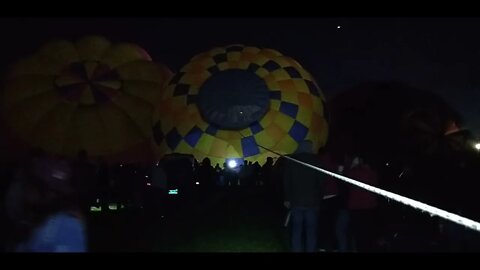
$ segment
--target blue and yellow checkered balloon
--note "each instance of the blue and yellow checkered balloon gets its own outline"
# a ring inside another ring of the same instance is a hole
[[[325,117],[324,97],[314,79],[298,62],[274,50],[241,45],[231,45],[221,48],[215,48],[192,58],[170,81],[154,116],[153,131],[157,146],[157,152],[160,156],[171,153],[180,153],[193,154],[197,159],[210,158],[213,164],[223,164],[227,158],[240,158],[262,164],[271,153],[258,146],[262,146],[283,154],[289,154],[295,151],[299,142],[306,139],[311,140],[317,150],[327,142],[328,126]]]

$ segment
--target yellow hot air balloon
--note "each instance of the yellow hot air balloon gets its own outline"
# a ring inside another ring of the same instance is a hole
[[[289,154],[295,151],[299,142],[306,139],[311,140],[316,148],[325,145],[327,139],[328,127],[325,117],[324,97],[314,79],[297,61],[274,50],[241,45],[232,45],[222,48],[216,48],[193,57],[170,81],[154,116],[153,129],[159,155],[178,153],[193,154],[198,159],[209,158],[212,162],[221,164],[231,158],[263,162],[272,154],[261,147],[269,148],[282,154]]]
[[[161,91],[172,75],[169,69],[163,65],[153,62],[147,52],[137,45],[128,43],[113,44],[102,36],[87,36],[75,42],[60,40],[47,43],[31,56],[20,60],[13,66],[7,76],[4,88],[3,105],[6,122],[11,131],[31,146],[38,147],[55,154],[67,156],[74,156],[81,150],[85,150],[91,156],[120,157],[134,160],[153,153],[146,153],[151,146],[152,137],[151,124],[153,111],[161,95]]]

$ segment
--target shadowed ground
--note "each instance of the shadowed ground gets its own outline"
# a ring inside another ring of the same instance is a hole
[[[90,242],[92,251],[135,251],[168,252],[283,252],[288,250],[287,232],[283,225],[285,211],[261,190],[233,190],[219,192],[206,199],[200,199],[194,202],[176,205],[164,217],[155,218],[144,213],[121,212],[93,213],[89,226]]]

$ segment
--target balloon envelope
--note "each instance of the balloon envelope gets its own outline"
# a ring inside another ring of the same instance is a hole
[[[169,69],[161,64],[154,63],[146,51],[134,44],[126,43],[113,44],[102,36],[89,36],[74,42],[59,40],[47,43],[31,56],[20,60],[11,68],[6,80],[3,99],[4,115],[9,131],[30,146],[42,148],[51,153],[67,156],[74,156],[81,150],[87,151],[88,155],[122,159],[127,158],[134,160],[152,157],[151,144],[152,136],[151,125],[153,110],[161,96],[161,91],[171,76]]]
[[[267,156],[275,156],[261,147],[265,147],[283,154],[293,153],[301,140],[311,140],[317,149],[326,143],[328,128],[325,116],[324,97],[314,79],[297,61],[274,50],[241,45],[231,45],[221,48],[216,48],[193,57],[169,82],[154,117],[153,128],[159,154],[163,155],[175,152],[193,154],[197,159],[210,158],[213,165],[217,163],[222,164],[228,159],[235,158],[264,163]]]

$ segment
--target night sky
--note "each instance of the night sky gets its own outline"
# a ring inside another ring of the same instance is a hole
[[[87,34],[101,34],[115,42],[127,41],[137,43],[148,51],[154,60],[166,64],[175,72],[194,55],[215,47],[235,43],[272,48],[294,58],[313,74],[328,99],[358,83],[370,80],[397,80],[438,93],[464,117],[465,127],[471,129],[476,135],[480,135],[480,108],[477,104],[480,100],[480,39],[478,35],[480,19],[458,18],[255,18],[95,18],[82,19],[42,18],[27,19],[10,18],[1,20],[2,46],[0,53],[1,72],[5,71],[7,66],[23,55],[30,54],[44,42],[54,38],[76,39]]]

